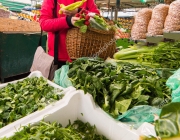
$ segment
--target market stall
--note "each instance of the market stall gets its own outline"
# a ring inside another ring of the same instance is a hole
[[[85,8],[75,15],[80,18],[73,24],[79,28],[69,28],[66,38],[66,47],[68,54],[73,61],[67,63],[55,71],[53,81],[48,80],[48,76],[38,71],[33,71],[27,78],[0,85],[0,114],[0,139],[5,140],[17,139],[20,137],[26,139],[49,139],[58,138],[70,140],[72,139],[107,140],[179,140],[179,126],[180,122],[179,117],[180,93],[180,45],[179,36],[180,28],[179,24],[180,20],[180,0],[175,0],[170,5],[157,2],[149,2],[149,6],[145,1],[135,4],[138,8],[135,15],[131,16],[119,16],[118,20],[104,18],[101,14],[89,13]],[[26,32],[21,29],[21,33],[33,31],[35,33],[39,31],[38,22],[31,17],[31,12],[39,17],[39,11],[23,12],[17,15],[25,20],[17,20],[18,25],[14,27],[12,19],[3,18],[9,26],[6,29],[2,26],[2,40],[6,34],[13,31],[18,32],[20,27],[34,28]],[[129,11],[133,5],[121,2],[119,7],[123,7]],[[3,61],[16,58],[8,57],[9,53],[0,56],[6,58],[0,63],[9,66],[8,63],[2,63]],[[27,56],[17,54],[18,60],[10,61],[17,65],[20,59]],[[28,49],[31,45],[24,49],[25,44],[19,44],[23,48],[17,48],[30,52]],[[20,35],[23,41],[28,38]],[[37,39],[28,39],[37,43]],[[5,44],[1,51],[6,50]],[[11,35],[8,40],[14,39]],[[107,6],[113,5],[107,2]],[[68,11],[68,6],[64,6]],[[12,71],[6,69],[8,73]],[[29,61],[28,65],[33,63]],[[7,45],[12,47],[12,44]],[[11,67],[16,67],[12,64]],[[36,48],[38,46],[33,44]],[[33,58],[28,56],[31,60]],[[35,47],[32,52],[34,53]],[[142,6],[139,10],[140,5]]]
[[[4,82],[4,79],[10,77],[22,74],[29,73],[30,68],[32,63],[34,54],[36,49],[37,48],[40,37],[40,32],[41,30],[38,22],[34,21],[38,19],[38,14],[36,10],[32,11],[32,13],[34,13],[33,17],[31,16],[28,17],[32,17],[33,21],[27,21],[28,18],[23,18],[26,20],[18,20],[19,16],[19,14],[8,10],[7,8],[3,6],[0,10],[0,51],[0,74],[1,82]],[[43,34],[43,42],[42,46],[46,51],[46,34]]]

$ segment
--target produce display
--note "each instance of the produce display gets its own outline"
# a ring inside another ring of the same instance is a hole
[[[121,17],[123,18],[118,18],[117,20],[120,26],[121,27],[127,30],[131,30],[134,20],[134,18],[132,17],[126,17],[128,18],[124,17],[125,18]]]
[[[46,106],[51,103],[59,100],[63,98],[63,94],[61,94],[61,90],[55,88],[49,85],[45,79],[41,77],[40,78],[36,77],[32,78],[27,78],[23,80],[16,83],[10,83],[6,86],[5,87],[0,89],[0,128],[1,128],[15,121],[32,113],[38,110],[42,109]]]
[[[158,68],[165,68],[178,69],[180,66],[180,46],[180,42],[161,42],[156,46],[139,46],[135,44],[135,45],[130,47],[126,49],[124,49],[114,54],[114,58],[120,62],[127,62],[135,64],[141,64],[147,66]]]
[[[129,38],[130,36],[131,30],[134,20],[134,18],[130,17],[132,18],[128,17],[130,18],[118,18],[118,20],[116,21],[114,21],[113,25],[115,25],[115,38],[118,39],[125,38]]]
[[[23,12],[18,14],[18,19],[23,20],[31,21],[35,21],[38,22],[39,20],[40,14],[40,10],[32,10],[32,11],[27,13],[23,13]]]
[[[139,11],[135,17],[135,21],[132,27],[131,34],[131,38],[134,40],[146,39],[147,36],[163,35],[163,32],[180,31],[180,9],[179,11],[180,4],[180,0],[175,0],[177,1],[173,1],[170,5],[164,4],[159,4],[157,5],[152,9],[145,8]]]
[[[125,28],[122,26],[117,22],[114,22],[116,23],[112,25],[115,27],[115,39],[119,39],[128,38],[130,37],[130,30],[126,28]]]
[[[46,122],[42,120],[39,124],[33,125],[23,126],[22,131],[21,129],[18,133],[17,131],[14,136],[7,138],[3,138],[0,140],[21,140],[19,139],[28,140],[109,140],[104,137],[104,136],[96,134],[96,128],[95,126],[91,126],[88,122],[85,123],[79,120],[74,121],[74,122],[72,125],[70,121],[69,124],[65,127],[61,127],[63,126],[59,123],[55,122],[52,123]]]
[[[160,4],[156,6],[155,6],[153,10],[151,19],[149,23],[147,31],[148,31],[147,34],[148,36],[161,35],[163,34],[164,24],[165,21],[168,14],[169,6],[169,5],[164,4]]]
[[[116,21],[110,20],[109,22],[99,14],[89,12],[88,10],[82,8],[80,12],[73,15],[80,18],[73,25],[79,28],[73,28],[77,33],[78,38],[80,30],[81,35],[87,36],[89,30],[98,31],[103,34],[102,41],[98,41],[94,35],[89,35],[88,39],[88,43],[83,43],[86,45],[80,45],[78,49],[84,48],[82,52],[87,49],[89,51],[85,46],[89,43],[93,51],[83,58],[73,57],[78,59],[66,63],[66,69],[62,69],[56,73],[59,81],[59,85],[65,88],[71,86],[84,91],[85,94],[91,94],[90,99],[104,111],[107,116],[126,124],[128,128],[132,124],[133,133],[137,133],[135,129],[141,125],[139,121],[151,123],[155,126],[155,130],[157,137],[152,136],[140,136],[139,140],[180,140],[180,126],[179,113],[180,99],[178,90],[180,86],[179,77],[172,79],[172,83],[169,83],[170,76],[180,68],[180,41],[162,41],[157,44],[149,45],[138,41],[149,36],[163,35],[163,32],[180,31],[180,0],[175,0],[170,5],[164,4],[159,4],[152,8],[144,8],[140,10],[135,17],[127,18],[120,18]],[[8,84],[0,89],[0,129],[32,113],[45,108],[48,105],[62,99],[64,95],[62,91],[50,85],[46,79],[42,77],[35,77],[31,78],[27,78]],[[108,136],[98,135],[97,129],[100,125],[91,126],[89,122],[82,121],[78,119],[72,123],[71,122],[65,127],[60,123],[56,122],[47,122],[42,120],[38,123],[29,124],[20,128],[13,136],[9,137],[0,138],[0,140],[53,140],[57,139],[68,140],[106,140],[111,134],[106,135]],[[0,32],[39,32],[41,29],[39,23],[40,10],[31,10],[30,13],[24,12],[17,14],[21,20],[13,20],[9,18],[11,12],[0,5]],[[58,3],[60,7],[59,13],[61,17],[64,10],[74,10],[82,6],[86,0],[80,0],[68,5]],[[111,56],[114,54],[113,58],[107,58],[88,57],[105,52],[109,52],[108,47],[111,51],[114,43],[114,51]],[[137,112],[140,108],[150,116],[145,115]],[[108,33],[112,33],[110,43],[106,38]],[[105,48],[95,49],[100,43],[104,44]],[[95,41],[95,45],[91,42],[90,37]],[[117,138],[117,140],[126,139],[122,135],[122,138]],[[82,119],[83,113],[77,113],[76,109],[75,114],[81,114]],[[75,39],[73,33],[73,41],[80,41]],[[113,123],[108,125],[115,128]],[[151,108],[155,110],[153,114]],[[0,130],[0,134],[5,132]],[[29,21],[37,21],[35,22],[27,22]],[[173,83],[175,79],[177,83]],[[9,134],[14,130],[10,130]],[[66,46],[68,46],[67,39]],[[117,46],[115,49],[115,42]],[[177,96],[176,100],[173,99]],[[76,98],[72,101],[75,102]],[[89,115],[83,115],[90,117]]]
[[[105,63],[104,61],[91,59],[87,60],[83,59],[78,59],[73,62],[69,65],[69,69],[68,76],[74,87],[81,89],[85,91],[85,93],[90,93],[93,97],[94,100],[102,109],[115,118],[120,114],[125,112],[134,106],[141,105],[148,105],[157,106],[167,98],[170,102],[171,97],[170,96],[170,89],[165,85],[166,81],[169,76],[167,70],[165,76],[158,74],[157,70],[152,68],[139,65],[135,65],[128,63],[117,63],[114,61]]]

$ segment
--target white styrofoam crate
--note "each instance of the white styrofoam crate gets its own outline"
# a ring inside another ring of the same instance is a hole
[[[36,117],[30,117],[23,121],[17,125],[13,125],[7,131],[3,133],[1,129],[0,132],[0,137],[9,137],[13,135],[20,126],[24,126],[30,124],[35,124],[44,119],[44,121],[48,121],[53,122],[55,121],[60,123],[64,126],[65,126],[69,123],[69,119],[72,123],[73,122],[78,119],[82,120],[84,122],[88,122],[92,125],[95,125],[99,134],[101,134],[108,138],[110,140],[137,140],[139,139],[139,135],[137,131],[130,128],[129,126],[117,121],[111,117],[98,106],[94,103],[92,96],[89,94],[85,94],[82,90],[78,90],[72,92],[63,98],[62,102],[59,102],[55,104],[49,108],[45,108],[43,112],[39,113]]]
[[[26,122],[32,118],[32,119],[38,117],[39,115],[40,114],[46,112],[46,110],[52,109],[51,108],[51,107],[59,103],[59,102],[63,102],[64,98],[65,97],[72,92],[76,90],[74,87],[70,87],[66,88],[61,87],[54,83],[48,80],[49,81],[47,81],[50,86],[51,84],[51,86],[56,88],[61,89],[64,91],[60,93],[65,95],[64,96],[61,100],[57,101],[54,103],[52,103],[46,106],[44,109],[40,110],[39,110],[24,117],[14,122],[10,123],[10,124],[5,126],[0,129],[0,137],[5,133],[6,133],[12,129],[14,129],[14,127],[17,127]],[[33,71],[35,72],[30,73],[29,78],[36,77],[43,77],[41,73],[42,72],[37,71]],[[8,83],[16,83],[16,82],[24,80],[26,78],[22,78],[24,79],[17,80],[10,82],[2,84],[0,84],[0,89],[6,86],[7,86]]]

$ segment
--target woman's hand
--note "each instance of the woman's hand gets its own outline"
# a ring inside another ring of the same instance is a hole
[[[74,10],[66,10],[62,8],[61,11],[66,15],[73,16],[78,12],[78,8],[77,8]]]
[[[71,19],[71,23],[74,25],[75,22],[81,18],[78,17],[72,17]]]

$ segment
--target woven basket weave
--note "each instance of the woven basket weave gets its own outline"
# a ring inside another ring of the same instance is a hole
[[[95,57],[97,56],[101,58],[105,59],[108,57],[112,57],[115,52],[116,49],[114,35],[114,31],[105,31],[99,30],[92,28],[88,28],[87,32],[85,33],[81,33],[79,30],[79,28],[73,28],[69,30],[68,31],[66,38],[66,44],[68,53],[71,59],[76,59],[82,57]]]

